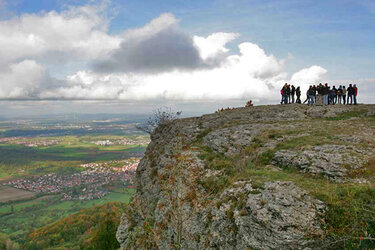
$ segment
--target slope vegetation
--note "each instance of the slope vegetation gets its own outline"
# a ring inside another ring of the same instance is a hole
[[[125,249],[155,248],[166,249],[238,249],[325,248],[357,247],[370,248],[375,247],[375,105],[313,107],[298,105],[243,107],[200,117],[177,120],[159,126],[152,136],[152,140],[137,170],[137,192],[123,216],[117,232],[117,239]]]
[[[111,202],[104,205],[85,209],[83,209],[77,213],[66,217],[32,232],[29,236],[29,243],[24,247],[28,249],[99,249],[106,250],[117,249],[119,245],[115,238],[115,231],[120,221],[119,219],[125,207],[125,203],[115,202]]]

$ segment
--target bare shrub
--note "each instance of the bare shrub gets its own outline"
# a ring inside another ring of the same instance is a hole
[[[252,107],[253,105],[253,104],[252,100],[250,100],[247,102],[245,107]]]
[[[182,112],[183,111],[174,112],[171,108],[165,107],[161,107],[163,108],[157,108],[159,109],[153,111],[153,115],[148,118],[148,121],[143,124],[137,125],[136,128],[144,132],[151,134],[159,125],[169,121],[174,120],[179,118]]]

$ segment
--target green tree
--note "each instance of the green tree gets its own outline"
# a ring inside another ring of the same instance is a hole
[[[114,250],[119,248],[120,246],[115,236],[117,228],[115,224],[112,220],[106,219],[105,221],[99,224],[99,229],[96,235],[93,239],[91,248],[93,249],[102,250]]]

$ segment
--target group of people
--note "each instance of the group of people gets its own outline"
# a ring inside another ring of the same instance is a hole
[[[358,89],[356,85],[349,84],[349,87],[347,88],[341,84],[337,89],[334,85],[332,88],[326,82],[324,85],[321,83],[318,85],[310,85],[306,93],[306,99],[303,103],[307,102],[311,107],[315,104],[325,106],[331,104],[331,105],[338,104],[357,104],[357,97]],[[281,94],[282,98],[281,100],[281,104],[297,103],[301,104],[301,91],[299,86],[296,88],[292,85],[286,83],[281,90]]]

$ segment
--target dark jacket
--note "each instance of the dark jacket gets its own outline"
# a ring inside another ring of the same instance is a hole
[[[312,87],[314,93],[314,97],[317,93],[317,87],[315,86]]]
[[[313,88],[309,88],[307,92],[308,97],[309,96],[314,95],[315,90],[314,92]]]
[[[330,90],[329,86],[323,86],[322,91],[321,89],[322,95],[328,95],[330,91]]]
[[[348,87],[347,90],[348,95],[354,95],[355,93],[355,91],[353,87]]]
[[[300,88],[297,88],[296,91],[296,96],[299,97],[301,96],[301,93]]]

